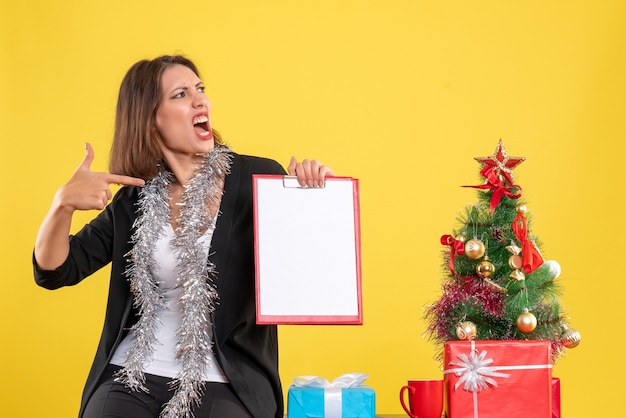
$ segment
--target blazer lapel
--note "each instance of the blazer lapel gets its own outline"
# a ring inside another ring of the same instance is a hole
[[[223,196],[220,205],[220,213],[218,217],[215,230],[212,238],[210,250],[209,259],[215,265],[218,272],[218,282],[219,278],[220,266],[226,265],[227,250],[228,246],[235,214],[237,213],[236,208],[238,201],[241,173],[239,155],[232,153],[232,164],[230,170],[225,179]]]

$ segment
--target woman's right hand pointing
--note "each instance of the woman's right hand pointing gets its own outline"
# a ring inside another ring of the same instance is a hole
[[[110,184],[117,184],[131,186],[142,186],[146,183],[141,179],[122,175],[118,175],[102,172],[95,172],[91,171],[91,165],[95,156],[94,151],[90,144],[86,142],[86,152],[82,161],[66,184],[59,189],[55,198],[60,206],[72,211],[77,210],[100,210],[104,208],[112,196],[110,188]]]

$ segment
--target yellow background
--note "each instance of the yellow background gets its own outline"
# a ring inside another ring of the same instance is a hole
[[[480,166],[472,157],[491,155],[501,137],[510,155],[528,157],[514,172],[534,217],[534,232],[542,239],[544,256],[562,264],[563,302],[584,341],[557,364],[553,373],[562,379],[562,412],[566,418],[614,416],[623,409],[624,301],[624,140],[626,136],[626,1],[419,1],[415,0],[197,1],[1,1],[0,12],[0,165],[2,184],[0,259],[2,268],[0,307],[2,377],[0,381],[0,415],[8,417],[75,417],[83,384],[99,338],[107,290],[108,268],[76,287],[49,292],[34,286],[30,258],[36,232],[56,189],[66,181],[83,157],[83,142],[90,141],[97,152],[93,170],[106,170],[118,86],[128,67],[137,60],[172,53],[183,53],[198,63],[213,104],[213,122],[237,152],[271,157],[286,165],[290,156],[320,159],[341,174],[360,178],[364,326],[280,326],[281,375],[286,389],[295,375],[314,374],[332,378],[350,371],[369,373],[368,383],[377,391],[378,414],[401,413],[397,392],[408,379],[441,377],[432,344],[424,338],[423,307],[439,297],[441,252],[439,236],[451,232],[464,205],[477,202],[475,191],[458,186],[477,183]],[[76,229],[95,215],[87,212],[76,217]]]

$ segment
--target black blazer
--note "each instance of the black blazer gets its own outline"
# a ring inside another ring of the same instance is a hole
[[[255,318],[255,287],[252,184],[252,174],[285,174],[284,169],[274,160],[233,154],[231,172],[226,177],[220,211],[211,244],[209,259],[215,264],[218,276],[215,282],[219,296],[219,304],[212,316],[215,355],[236,394],[254,417],[282,417],[284,412],[282,390],[278,372],[277,326],[257,325]],[[131,326],[137,321],[138,315],[133,306],[128,280],[125,276],[126,262],[124,255],[131,249],[130,243],[138,196],[138,187],[124,187],[115,196],[106,209],[74,236],[70,236],[70,255],[63,265],[53,271],[39,270],[33,257],[35,281],[40,286],[51,289],[74,285],[112,261],[108,301],[102,334],[83,393],[79,417],[83,416],[85,405],[94,391],[115,349]]]

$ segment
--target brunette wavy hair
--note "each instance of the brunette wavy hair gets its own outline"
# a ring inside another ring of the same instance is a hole
[[[162,74],[168,67],[178,64],[188,67],[200,78],[199,72],[195,64],[190,60],[180,55],[164,55],[151,60],[142,60],[136,63],[129,69],[121,83],[117,103],[114,136],[109,159],[109,169],[111,173],[131,176],[149,180],[156,175],[158,165],[165,160],[159,146],[162,140],[156,126],[156,113],[162,99],[161,94],[161,86]],[[223,144],[222,138],[217,131],[212,130],[214,139],[216,144]]]

